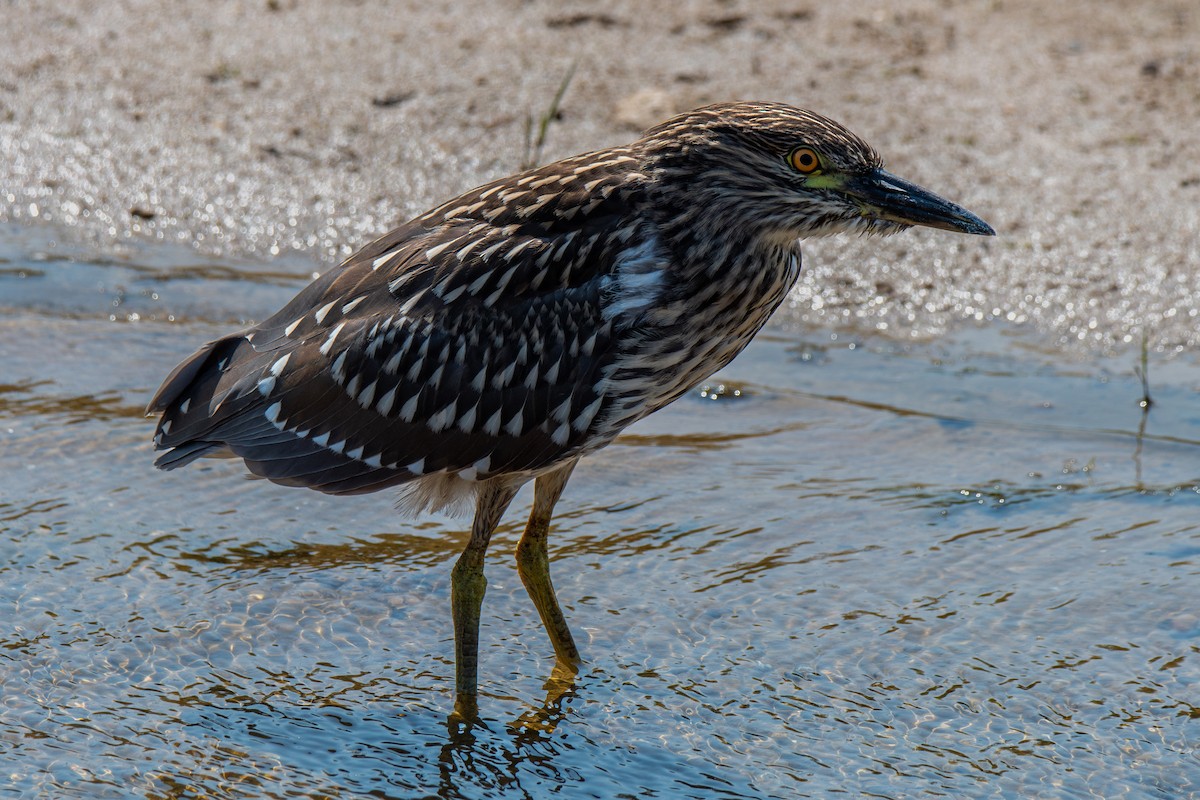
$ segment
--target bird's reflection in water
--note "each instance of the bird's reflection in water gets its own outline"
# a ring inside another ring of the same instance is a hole
[[[578,783],[578,762],[572,756],[573,738],[555,732],[568,713],[565,708],[576,689],[571,674],[556,674],[548,683],[545,702],[510,720],[476,717],[470,723],[438,711],[446,696],[439,692],[396,707],[386,701],[346,706],[270,702],[244,694],[210,704],[199,698],[179,717],[185,726],[178,734],[181,752],[189,753],[192,766],[168,763],[146,776],[155,787],[213,797],[249,785],[298,783],[317,796],[336,798],[364,797],[437,797],[443,800],[472,797],[537,797],[540,788]],[[202,697],[219,697],[205,691]]]
[[[518,738],[533,735],[550,735],[565,717],[564,704],[577,696],[577,669],[559,662],[555,666],[550,676],[543,687],[546,691],[545,699],[540,706],[528,710],[509,725],[510,729]]]
[[[566,715],[565,705],[576,696],[577,674],[571,667],[558,664],[545,684],[546,696],[541,704],[530,708],[505,726],[507,735],[493,734],[494,724],[478,716],[466,720],[458,711],[447,717],[446,738],[439,755],[439,786],[436,796],[440,798],[467,797],[463,790],[469,787],[474,791],[484,787],[507,792],[516,791],[530,797],[530,776],[536,776],[538,783],[560,786],[570,782],[569,776],[556,764],[564,739],[552,736]]]

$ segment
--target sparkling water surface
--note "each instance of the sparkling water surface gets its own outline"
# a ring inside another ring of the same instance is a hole
[[[210,460],[170,474],[154,471],[145,403],[166,372],[203,341],[270,314],[307,281],[312,265],[231,263],[151,246],[109,255],[56,243],[49,228],[0,229],[0,794],[16,797],[627,798],[1200,798],[1200,362],[1149,353],[1150,410],[1142,413],[1137,350],[1102,357],[1060,353],[1038,332],[989,324],[918,344],[829,329],[769,328],[729,369],[581,464],[562,500],[551,540],[554,581],[587,661],[573,683],[552,678],[552,652],[510,558],[531,493],[523,492],[490,549],[482,634],[481,725],[470,729],[448,722],[453,674],[448,571],[465,540],[461,518],[397,516],[388,493],[341,499],[246,479],[238,461]]]

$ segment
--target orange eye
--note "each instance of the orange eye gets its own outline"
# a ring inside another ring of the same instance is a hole
[[[815,151],[806,147],[801,147],[793,151],[789,156],[789,163],[796,170],[802,174],[808,175],[817,172],[821,166],[819,158]]]

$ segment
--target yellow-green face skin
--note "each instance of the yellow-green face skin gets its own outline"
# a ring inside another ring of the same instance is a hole
[[[845,182],[841,176],[824,172],[811,175],[805,178],[805,185],[810,188],[826,190],[841,190]]]

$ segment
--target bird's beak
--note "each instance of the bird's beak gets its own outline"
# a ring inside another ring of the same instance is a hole
[[[979,235],[995,235],[995,231],[984,221],[967,210],[923,188],[880,169],[850,178],[843,183],[842,190],[861,204],[862,215],[907,225],[915,225]]]

